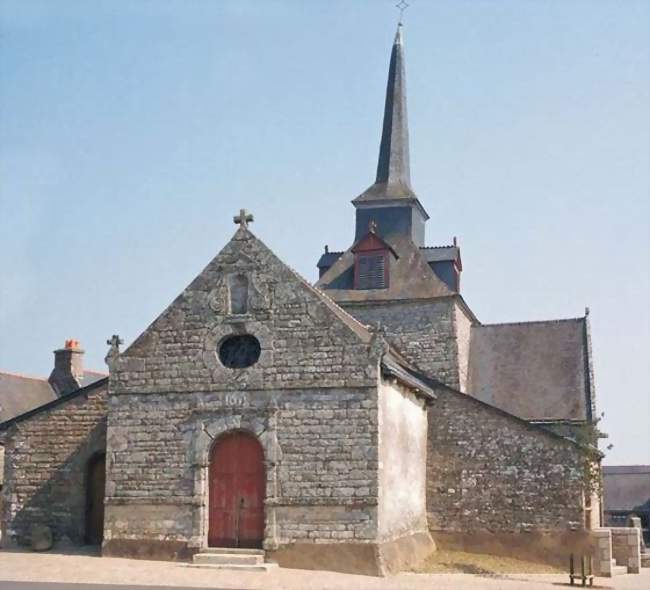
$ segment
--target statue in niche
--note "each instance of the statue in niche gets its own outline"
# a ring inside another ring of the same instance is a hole
[[[249,282],[247,276],[239,274],[229,276],[229,310],[232,315],[243,315],[248,313],[248,302]]]
[[[228,302],[228,292],[226,287],[225,281],[221,276],[208,296],[208,303],[210,308],[217,314],[227,313],[226,306]]]

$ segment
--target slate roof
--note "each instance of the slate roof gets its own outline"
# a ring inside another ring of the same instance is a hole
[[[333,252],[325,252],[320,258],[317,264],[317,268],[329,268],[343,255],[343,251]]]
[[[593,398],[593,385],[591,375],[591,354],[588,333],[588,321],[585,317],[563,320],[487,325],[476,325],[471,328],[468,390],[469,394],[489,404],[527,420],[575,420],[579,421],[591,419]]]
[[[422,254],[427,263],[447,261],[457,261],[460,265],[460,248],[453,245],[447,246],[423,247],[419,247]]]
[[[410,172],[409,139],[406,94],[406,86],[405,65],[401,22],[397,29],[391,52],[385,102],[383,124],[376,178],[375,183],[367,190],[352,202],[360,202],[368,200],[404,198],[411,199],[416,198],[410,186]]]
[[[0,423],[4,422],[57,399],[57,395],[45,378],[30,377],[6,372],[0,372]],[[80,387],[88,386],[106,377],[106,375],[95,371],[85,371],[80,383]]]
[[[650,465],[637,465],[633,466],[603,466],[604,507],[605,511],[626,511],[643,510],[650,511]]]
[[[83,387],[77,389],[27,411],[0,422],[0,434],[9,428],[12,424],[26,420],[45,411],[65,403],[82,395],[84,395],[98,388],[107,387],[108,383],[108,377],[104,376]]]
[[[9,373],[0,372],[0,422],[3,422],[53,400],[58,397],[49,384],[47,379],[31,377]]]

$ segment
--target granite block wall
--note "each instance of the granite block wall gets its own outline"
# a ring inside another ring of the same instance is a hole
[[[41,524],[51,527],[55,542],[68,540],[76,544],[84,544],[86,524],[86,479],[89,460],[106,449],[106,387],[105,383],[83,394],[58,404],[46,411],[11,426],[5,437],[5,473],[2,504],[3,544],[29,544],[31,524]]]
[[[574,444],[489,407],[466,395],[440,387],[436,392],[438,398],[429,409],[429,428],[427,508],[430,530],[471,533],[475,531],[516,532],[539,530],[565,531],[583,529],[584,523],[582,453]]]
[[[615,560],[617,565],[627,567],[628,573],[640,573],[641,563],[641,543],[640,530],[634,527],[610,527],[612,546],[612,555]]]
[[[110,401],[107,497],[105,543],[110,551],[125,540],[153,540],[190,553],[207,544],[207,475],[210,448],[219,435],[232,429],[244,429],[258,436],[264,449],[267,478],[265,547],[270,550],[287,543],[328,543],[346,541],[369,541],[377,537],[378,456],[377,443],[377,391],[370,389],[310,390],[151,394],[112,396]]]
[[[282,263],[258,240],[247,231],[239,230],[222,251],[203,271],[124,353],[114,360],[111,370],[111,391],[123,394],[211,391],[246,389],[279,389],[309,387],[362,387],[376,384],[376,359],[369,361],[368,334],[360,324],[337,307]],[[261,351],[259,361],[244,370],[227,368],[218,359],[218,347],[226,337],[239,334],[250,334],[259,340]],[[229,285],[234,277],[245,277],[248,285],[246,313],[231,313]]]
[[[387,330],[387,338],[412,364],[425,374],[436,378],[452,387],[460,388],[460,379],[458,353],[458,343],[456,337],[457,312],[454,298],[448,297],[434,300],[398,302],[360,303],[343,303],[344,308],[363,324],[374,325],[378,322]]]

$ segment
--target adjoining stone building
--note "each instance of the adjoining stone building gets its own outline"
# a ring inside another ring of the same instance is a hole
[[[32,524],[49,525],[57,540],[102,542],[103,554],[183,560],[214,546],[261,547],[282,565],[380,574],[406,567],[438,545],[519,554],[549,561],[563,561],[569,551],[592,551],[589,529],[599,524],[598,498],[586,494],[585,465],[599,459],[596,451],[577,444],[576,435],[591,424],[595,413],[588,318],[518,324],[482,325],[460,294],[461,258],[459,244],[432,248],[425,245],[426,212],[410,183],[403,46],[399,28],[392,51],[376,183],[356,199],[355,243],[345,252],[326,252],[318,262],[320,278],[312,287],[277,258],[247,227],[252,218],[242,211],[236,220],[241,225],[227,245],[159,317],[122,353],[114,336],[108,356],[109,378],[75,390],[0,425],[7,448],[2,526],[6,543],[28,543]]]
[[[83,361],[84,351],[77,340],[68,339],[63,347],[54,351],[54,366],[48,378],[35,377],[0,371],[0,424],[7,423],[17,416],[30,416],[32,411],[50,404],[56,400],[81,388],[100,381],[106,381],[106,373],[85,369]],[[4,480],[4,451],[3,434],[0,430],[0,514],[2,514],[2,491]],[[48,441],[43,439],[43,449],[48,448]]]

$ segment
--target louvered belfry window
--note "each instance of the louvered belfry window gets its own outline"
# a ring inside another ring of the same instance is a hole
[[[382,251],[381,253],[365,254],[358,255],[357,264],[358,264],[357,273],[357,288],[362,290],[373,289],[381,289],[386,288],[386,259],[385,255]]]

